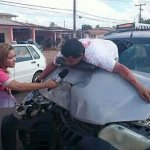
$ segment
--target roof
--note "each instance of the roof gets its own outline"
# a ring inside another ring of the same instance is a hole
[[[97,35],[104,34],[108,32],[108,30],[104,29],[89,29],[84,32],[92,35]]]
[[[133,31],[123,32],[117,33],[113,33],[109,35],[104,36],[105,39],[105,37],[110,38],[127,38],[131,36],[132,34],[132,37],[139,38],[150,38],[150,30],[148,31]]]
[[[10,26],[25,27],[26,28],[33,27],[39,30],[43,30],[56,31],[73,31],[71,29],[63,28],[58,26],[52,27],[48,27],[35,24],[22,22],[10,20],[0,19],[0,26]]]
[[[54,27],[48,27],[49,29],[49,31],[72,31],[72,29],[63,28],[63,27],[56,26]]]
[[[0,16],[6,16],[13,17],[17,17],[19,16],[8,13],[0,13]]]
[[[5,25],[18,26],[22,26],[22,24],[18,22],[10,20],[0,19],[0,26]]]
[[[24,26],[37,28],[44,29],[48,30],[48,27],[40,25],[29,23],[25,23],[23,22],[13,21],[16,22]]]
[[[72,30],[70,29],[65,28],[58,26],[56,26],[58,25],[53,22],[50,22],[50,24],[48,28],[49,28],[49,31],[71,31],[72,33]]]
[[[114,30],[113,28],[105,27],[100,27],[102,28],[97,28],[85,30],[79,29],[78,28],[77,32],[81,32],[87,34],[85,33],[92,35],[103,35],[111,31],[115,31]]]

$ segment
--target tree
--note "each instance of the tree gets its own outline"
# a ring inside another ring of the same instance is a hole
[[[50,22],[50,23],[49,27],[54,28],[52,27],[57,27],[57,26],[54,22]]]
[[[145,20],[143,19],[142,23],[150,24],[150,19]]]
[[[112,28],[115,29],[116,29],[116,26],[113,25]]]
[[[85,30],[92,29],[92,26],[90,25],[82,25],[82,30]]]
[[[96,25],[96,27],[94,28],[99,29],[100,27],[100,25]]]

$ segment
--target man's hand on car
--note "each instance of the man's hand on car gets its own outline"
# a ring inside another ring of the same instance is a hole
[[[150,89],[146,88],[143,86],[141,86],[138,90],[138,91],[140,95],[145,101],[150,102]]]

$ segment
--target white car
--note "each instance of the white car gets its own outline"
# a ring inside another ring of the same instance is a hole
[[[44,55],[42,53],[35,45],[29,44],[14,44],[12,45],[16,51],[16,61],[15,68],[9,68],[10,75],[16,80],[20,82],[35,82],[36,79],[39,74],[43,71],[46,66],[46,59]]]

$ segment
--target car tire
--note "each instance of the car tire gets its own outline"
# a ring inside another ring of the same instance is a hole
[[[32,82],[32,83],[36,82],[37,78],[42,72],[40,71],[38,72],[36,72],[33,77]]]

